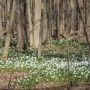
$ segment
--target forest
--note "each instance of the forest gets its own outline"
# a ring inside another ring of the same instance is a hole
[[[0,90],[90,90],[90,0],[0,0]]]

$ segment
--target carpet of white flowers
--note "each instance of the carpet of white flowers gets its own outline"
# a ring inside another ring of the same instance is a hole
[[[8,49],[10,50],[9,57],[7,60],[0,60],[0,71],[22,71],[30,73],[30,76],[28,77],[23,78],[19,78],[17,79],[17,83],[18,83],[25,86],[30,86],[30,87],[34,85],[35,84],[42,82],[50,82],[62,84],[64,83],[64,84],[66,83],[67,85],[68,81],[71,81],[69,82],[73,84],[84,83],[90,83],[90,57],[88,53],[88,55],[83,53],[82,54],[78,53],[74,53],[70,54],[69,59],[66,52],[63,52],[63,56],[66,56],[64,57],[55,57],[54,58],[53,53],[55,54],[55,52],[47,53],[49,52],[47,52],[43,54],[42,52],[42,58],[38,59],[36,55],[37,55],[37,52],[33,50],[32,49],[30,52],[27,53],[16,53],[12,48]],[[0,49],[0,54],[2,54],[2,49]],[[48,56],[48,54],[52,55],[53,56]],[[33,52],[32,51],[31,53],[32,50]]]
[[[22,53],[21,57],[12,58],[8,58],[8,60],[4,61],[0,61],[0,69],[1,71],[5,70],[7,71],[11,70],[16,71],[26,71],[32,74],[29,79],[28,77],[27,79],[27,77],[23,79],[24,78],[17,79],[17,82],[20,83],[20,82],[25,85],[25,84],[28,85],[28,84],[31,85],[30,82],[30,80],[34,82],[31,83],[37,83],[37,82],[45,80],[45,81],[50,82],[48,81],[52,82],[56,82],[59,83],[64,82],[64,83],[68,81],[68,72],[70,76],[69,79],[71,79],[72,82],[75,83],[79,81],[79,83],[81,83],[85,81],[86,82],[87,82],[89,78],[90,80],[90,58],[82,57],[85,59],[81,61],[75,60],[70,60],[69,65],[69,70],[68,67],[68,61],[64,58],[53,58],[55,57],[50,58],[46,58],[42,57],[41,59],[37,59],[37,58],[33,56],[34,57],[30,56],[27,56],[23,54]]]

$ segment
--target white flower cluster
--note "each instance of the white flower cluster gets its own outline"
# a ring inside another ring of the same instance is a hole
[[[68,69],[69,71],[69,72],[73,74],[73,77],[78,77],[76,76],[82,77],[83,75],[85,79],[86,78],[87,79],[89,75],[90,77],[90,59],[86,61],[87,60],[83,61],[70,61],[69,64],[69,70],[68,67],[68,61],[63,59],[57,58],[46,58],[42,57],[42,60],[39,60],[35,57],[27,56],[23,55],[22,57],[10,58],[5,62],[6,61],[0,61],[0,70],[7,69],[5,70],[10,69],[14,69],[14,70],[18,69],[27,70],[33,74],[35,75],[39,74],[38,75],[40,74],[40,77],[37,78],[41,78],[41,76],[48,77],[54,79],[62,78],[62,80],[64,80],[68,73]]]

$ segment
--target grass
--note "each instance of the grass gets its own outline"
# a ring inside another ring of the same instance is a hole
[[[27,53],[20,53],[23,51],[18,50],[18,52],[15,52],[14,48],[10,48],[9,51],[9,58],[5,61],[1,60],[0,63],[0,71],[7,72],[15,71],[16,72],[26,72],[30,73],[30,76],[23,78],[18,78],[16,82],[20,85],[24,87],[31,88],[37,84],[45,82],[52,82],[58,84],[68,84],[68,78],[70,82],[70,84],[76,85],[79,84],[87,83],[86,84],[90,83],[90,53],[88,49],[87,43],[86,43],[83,41],[82,41],[78,43],[74,42],[71,40],[62,40],[58,42],[53,40],[51,41],[53,42],[48,43],[47,46],[44,47],[42,51],[42,58],[40,59],[37,58],[37,51],[36,49],[32,49],[30,48]],[[69,72],[68,69],[68,54],[69,52],[69,60],[70,58],[69,67]],[[2,48],[0,50],[0,54],[2,54]],[[68,52],[68,46],[70,51]],[[68,71],[69,73],[69,78],[68,75]],[[2,47],[2,45],[0,46]]]

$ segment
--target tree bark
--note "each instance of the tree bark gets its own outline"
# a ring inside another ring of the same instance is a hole
[[[38,48],[39,42],[39,37],[40,29],[40,25],[41,13],[41,0],[35,0],[35,21],[36,23],[39,19],[39,23],[38,21],[37,26],[36,24],[34,28],[37,27],[34,31],[34,43],[33,47],[36,48]]]
[[[7,58],[8,56],[9,48],[10,44],[11,34],[12,29],[15,16],[15,12],[16,0],[13,0],[13,4],[12,9],[10,20],[9,27],[7,28],[7,32],[8,31],[6,36],[5,45],[3,51],[3,58]]]
[[[28,19],[27,17],[28,23],[28,31],[30,32],[29,36],[30,34],[29,38],[30,36],[30,46],[33,46],[33,42],[32,33],[33,33],[32,29],[31,16],[30,10],[31,12],[30,7],[30,0],[26,0],[27,8],[27,15]],[[32,3],[32,2],[31,1],[31,3]]]

